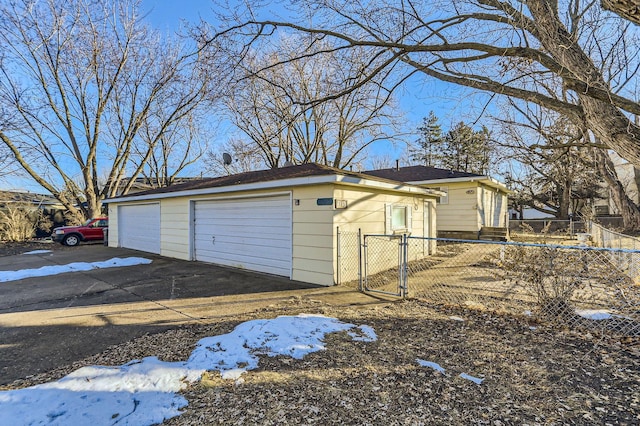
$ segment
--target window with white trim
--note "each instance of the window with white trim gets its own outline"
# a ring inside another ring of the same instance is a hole
[[[445,193],[445,195],[441,197],[439,197],[437,203],[440,204],[448,204],[448,187],[440,187],[437,189]]]
[[[411,232],[411,206],[400,204],[386,204],[386,220],[385,233],[387,234]]]

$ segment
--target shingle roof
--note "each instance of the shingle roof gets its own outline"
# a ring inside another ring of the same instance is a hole
[[[454,171],[447,169],[434,168],[420,165],[411,166],[396,168],[392,168],[364,171],[363,173],[368,175],[404,182],[417,182],[433,180],[459,178],[469,177],[470,178],[480,178],[485,176],[472,173]]]
[[[0,190],[0,203],[27,203],[45,205],[57,205],[61,203],[54,197],[50,195],[41,194],[26,192],[12,191],[8,191]]]
[[[383,181],[390,181],[390,179],[343,170],[314,163],[305,164],[274,169],[247,172],[231,175],[213,178],[206,178],[191,181],[166,187],[128,194],[117,198],[124,198],[138,196],[153,195],[195,190],[239,185],[288,179],[318,176],[335,175],[351,176],[363,179],[371,179]]]

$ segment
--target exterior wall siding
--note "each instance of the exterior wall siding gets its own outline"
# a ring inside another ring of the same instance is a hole
[[[333,251],[334,241],[331,237],[332,233],[333,205],[318,205],[318,199],[333,198],[333,185],[328,184],[306,187],[295,187],[292,196],[293,202],[292,211],[293,229],[293,268],[292,279],[329,286],[334,284],[333,269]]]
[[[479,188],[477,183],[471,182],[465,182],[461,183],[444,183],[440,185],[425,185],[425,187],[436,189],[444,186],[448,187],[448,204],[437,204],[437,231],[455,231],[478,232],[480,228],[480,224],[478,212],[478,204]],[[468,191],[474,191],[469,194]]]
[[[337,237],[337,228],[339,227],[341,233],[352,233],[360,231],[364,234],[375,234],[382,235],[386,234],[386,205],[391,204],[407,206],[411,211],[411,229],[409,234],[415,236],[425,236],[425,200],[431,200],[431,204],[426,203],[427,208],[435,204],[435,197],[411,196],[381,192],[359,191],[355,189],[337,187],[334,193],[334,199],[347,200],[347,209],[335,209],[333,233],[335,241]],[[368,263],[368,273],[377,273],[395,267],[398,262],[397,253],[393,250],[382,250],[370,254],[375,257],[375,261]],[[430,253],[430,247],[435,247],[435,242],[422,245],[423,251],[411,250],[415,260],[424,257]],[[357,269],[342,270],[340,279],[345,282],[357,279]],[[426,236],[435,237],[435,228],[436,214],[434,207],[429,216],[432,226],[429,230],[429,223],[426,224],[427,231]],[[338,268],[336,244],[333,251],[334,268]],[[389,244],[396,244],[396,238],[388,237]],[[353,257],[353,253],[347,254],[342,255]],[[356,251],[357,247],[347,248]]]
[[[118,247],[118,218],[117,213],[118,209],[116,204],[109,204],[108,207],[109,222],[108,235],[108,247]]]
[[[335,209],[334,228],[338,225],[343,232],[357,232],[360,228],[364,234],[385,234],[385,208],[387,204],[405,205],[411,209],[411,234],[422,236],[424,231],[423,210],[423,201],[426,197],[416,196],[408,196],[381,192],[375,193],[347,188],[336,188],[334,199],[347,200],[347,209]],[[335,237],[336,228],[332,232]]]

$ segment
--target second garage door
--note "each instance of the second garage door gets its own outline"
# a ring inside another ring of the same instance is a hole
[[[151,253],[159,254],[161,249],[160,244],[160,203],[145,204],[120,206],[118,207],[118,229],[119,245],[122,247],[139,250]]]
[[[195,260],[208,262],[262,272],[291,277],[292,255],[292,227],[290,194],[266,197],[203,201],[195,201],[194,212],[195,223],[194,232],[194,246]]]

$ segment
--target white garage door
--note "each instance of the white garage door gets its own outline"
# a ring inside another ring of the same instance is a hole
[[[151,204],[147,204],[119,206],[118,211],[118,229],[119,245],[122,247],[139,250],[151,253],[160,254],[160,206],[158,202]]]
[[[291,203],[289,195],[267,197],[232,199],[213,201],[195,201],[194,251],[196,260],[290,277],[291,273],[292,252]]]

